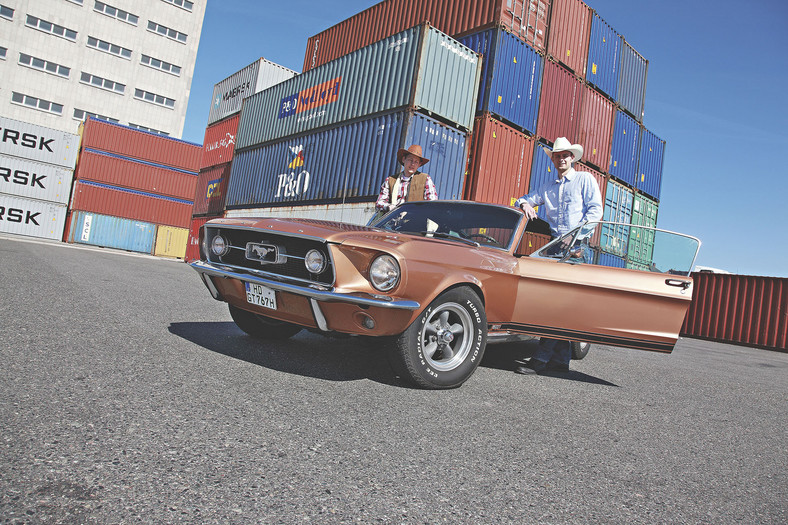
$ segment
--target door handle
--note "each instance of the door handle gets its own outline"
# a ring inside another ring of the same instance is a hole
[[[665,284],[670,286],[681,287],[683,292],[687,290],[691,285],[691,281],[688,281],[677,279],[670,278],[665,280]]]

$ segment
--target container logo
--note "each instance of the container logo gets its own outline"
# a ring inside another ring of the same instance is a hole
[[[54,152],[50,145],[56,139],[52,138],[48,138],[30,133],[25,133],[12,129],[7,128],[2,128],[2,143],[9,143],[31,149],[37,149],[42,151],[46,150],[53,154]]]
[[[342,77],[337,78],[330,80],[288,96],[281,99],[280,109],[278,118],[281,119],[326,105],[338,101]]]
[[[291,160],[288,164],[288,172],[278,175],[278,185],[275,198],[290,197],[294,197],[299,196],[307,192],[310,182],[310,174],[307,170],[295,171],[304,166],[304,156],[303,145],[299,145],[292,147],[288,147]]]
[[[220,178],[208,182],[206,193],[206,199],[218,198],[221,197],[221,191],[220,186],[222,179]]]
[[[11,184],[11,183],[26,186],[45,188],[44,184],[42,182],[47,176],[21,170],[14,170],[4,166],[0,166],[0,178],[6,181],[4,182]]]
[[[220,148],[225,148],[234,147],[235,143],[235,135],[228,132],[223,138],[216,140],[205,145],[205,153],[210,152]]]
[[[81,241],[85,242],[89,241],[92,221],[92,215],[84,215],[83,226],[81,234]]]

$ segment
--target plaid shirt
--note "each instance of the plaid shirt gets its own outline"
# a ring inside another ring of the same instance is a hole
[[[389,187],[388,178],[385,179],[381,187],[379,195],[375,205],[376,209],[387,211],[403,203],[408,193],[410,182],[412,177],[405,177],[404,175],[400,177],[400,181],[398,194],[392,206],[392,201]],[[438,200],[437,190],[434,183],[429,175],[427,174],[424,192],[424,200]]]

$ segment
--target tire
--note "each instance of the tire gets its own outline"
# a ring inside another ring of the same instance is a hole
[[[273,319],[241,309],[228,304],[231,317],[237,326],[244,332],[253,337],[261,339],[286,339],[296,334],[302,330],[302,327],[294,324]]]
[[[591,348],[591,343],[585,342],[580,342],[572,341],[571,344],[572,359],[576,360],[580,360],[586,357]]]
[[[486,345],[487,331],[487,321],[483,304],[478,295],[468,288],[462,287],[448,290],[435,299],[407,329],[389,342],[389,355],[392,366],[399,375],[420,387],[428,389],[445,389],[459,387],[472,375],[482,359]]]

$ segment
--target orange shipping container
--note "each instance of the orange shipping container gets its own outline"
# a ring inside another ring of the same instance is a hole
[[[207,215],[216,216],[223,213],[225,205],[227,192],[231,170],[231,162],[203,169],[198,176],[194,198],[194,204],[193,215]]]
[[[592,17],[592,9],[581,0],[553,0],[550,21],[550,36],[547,49],[548,55],[563,64],[579,76],[585,76]]]
[[[232,161],[234,152],[235,142],[240,117],[240,113],[211,125],[207,127],[204,138],[202,158],[200,168],[203,169]]]
[[[613,136],[614,106],[609,99],[585,83],[581,88],[583,92],[578,134],[578,142],[584,146],[583,161],[607,172],[610,162],[611,148]]]

